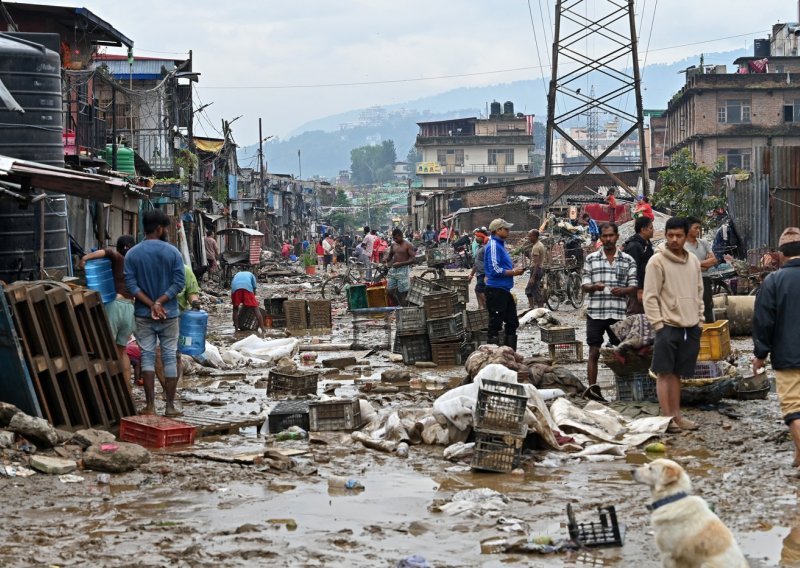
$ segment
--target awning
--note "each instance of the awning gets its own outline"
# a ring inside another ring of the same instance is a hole
[[[194,137],[193,140],[196,150],[212,153],[217,153],[221,151],[223,147],[225,142],[223,139],[201,138]]]
[[[20,197],[33,188],[108,203],[112,202],[114,193],[122,192],[134,198],[143,199],[148,197],[148,189],[134,185],[122,179],[51,166],[43,164],[0,155],[0,187],[13,192],[19,192]]]

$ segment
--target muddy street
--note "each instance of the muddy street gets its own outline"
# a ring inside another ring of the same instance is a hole
[[[466,461],[442,459],[443,446],[411,445],[407,458],[366,448],[345,432],[312,432],[310,440],[276,440],[274,435],[261,436],[259,427],[251,426],[234,435],[199,437],[194,445],[152,452],[150,462],[129,473],[112,475],[109,483],[100,483],[94,471],[79,471],[82,482],[64,483],[56,476],[3,478],[4,529],[0,535],[0,563],[6,566],[54,565],[65,566],[247,566],[271,564],[285,566],[391,566],[416,553],[434,566],[660,566],[649,523],[648,489],[631,481],[631,468],[664,454],[647,454],[641,446],[616,459],[584,461],[562,452],[527,450],[519,469],[507,474],[475,472]],[[797,483],[782,476],[781,468],[791,460],[791,444],[780,416],[774,393],[765,400],[729,401],[706,410],[688,409],[688,416],[702,426],[697,432],[660,435],[668,457],[684,464],[696,489],[731,528],[752,566],[790,565],[800,521]],[[328,370],[320,388],[338,382],[337,394],[358,394],[377,410],[429,408],[440,392],[426,389],[457,384],[466,374],[463,367],[420,369],[391,361],[387,350],[373,350],[356,369]],[[268,368],[207,369],[196,366],[181,381],[180,399],[184,409],[204,409],[223,415],[264,417],[275,401],[268,400],[263,387]],[[619,522],[626,527],[624,547],[548,553],[492,553],[490,544],[544,536],[556,541],[567,538],[566,504],[571,503],[579,522],[597,521],[597,507],[615,505]],[[206,295],[211,317],[209,340],[221,349],[248,335],[232,331],[228,298]],[[403,393],[358,392],[362,377],[393,368],[411,369],[413,388]],[[338,342],[351,333],[343,302],[334,302],[334,333],[301,338],[304,344]],[[519,352],[529,357],[545,350],[534,322],[520,329]],[[259,284],[259,297],[286,294],[315,298],[314,292],[295,284]],[[611,403],[628,417],[658,413],[655,403]],[[560,310],[553,315],[583,334],[582,316],[577,310]],[[358,480],[364,489],[355,491],[328,486],[332,475]],[[284,470],[273,460],[252,459],[266,450],[278,450],[290,457]],[[600,382],[608,399],[613,399],[613,376],[604,369]],[[565,365],[580,378],[585,378],[585,362]],[[750,339],[736,339],[733,346],[746,356]],[[350,354],[317,352],[319,360]]]

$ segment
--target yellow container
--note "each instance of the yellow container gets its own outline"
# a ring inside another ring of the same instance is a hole
[[[388,307],[387,290],[385,286],[367,287],[367,303],[369,308]]]
[[[698,357],[698,361],[714,361],[727,359],[731,353],[729,326],[728,320],[721,320],[713,323],[704,324],[700,341],[700,351]]]

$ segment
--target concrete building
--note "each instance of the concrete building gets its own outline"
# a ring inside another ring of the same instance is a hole
[[[687,69],[685,85],[671,100],[663,117],[664,127],[663,153],[667,161],[671,155],[683,148],[688,148],[696,162],[712,168],[721,160],[724,171],[753,169],[754,148],[762,146],[784,146],[800,144],[800,58],[797,54],[797,42],[793,30],[800,31],[798,24],[778,24],[773,29],[773,36],[769,44],[770,53],[766,52],[766,40],[757,40],[753,56],[736,59],[736,72],[728,72],[726,65],[702,65]],[[658,143],[653,143],[653,152],[658,158]]]
[[[423,181],[423,188],[450,188],[470,186],[476,184],[497,183],[529,178],[531,170],[531,155],[534,149],[531,117],[514,113],[513,103],[509,101],[503,104],[492,102],[489,118],[479,118],[475,117],[418,123],[420,129],[416,141],[416,148],[423,158],[416,165],[416,173]]]
[[[583,147],[588,149],[595,156],[600,155],[610,146],[617,141],[621,134],[620,128],[621,124],[619,118],[613,118],[593,129],[588,126],[573,127],[568,129],[569,135]],[[563,174],[580,173],[588,165],[589,161],[574,145],[564,138],[554,138],[553,145],[553,174]],[[641,161],[638,136],[625,139],[602,161],[613,172],[617,172],[635,169],[637,163]],[[601,172],[600,168],[594,168],[593,173]]]

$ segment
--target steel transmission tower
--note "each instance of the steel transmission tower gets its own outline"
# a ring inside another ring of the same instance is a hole
[[[545,208],[575,187],[579,185],[588,173],[597,168],[609,175],[620,187],[634,195],[635,191],[609,169],[613,166],[625,165],[642,171],[642,180],[647,180],[647,160],[645,149],[643,114],[635,23],[634,0],[556,0],[554,35],[552,58],[552,73],[548,95],[548,107],[544,199]],[[600,112],[618,117],[623,125],[631,124],[628,129],[621,128],[617,138],[601,152],[590,135],[588,148],[575,140],[568,131],[571,122],[582,115],[595,116]],[[551,192],[551,179],[554,168],[566,165],[560,156],[553,158],[553,141],[556,133],[587,159],[581,172],[573,177],[564,187]],[[638,133],[640,159],[634,162],[622,162],[609,155],[634,133]],[[593,88],[589,95],[580,91],[589,84],[600,85],[596,96]],[[626,110],[632,93],[635,104],[635,112]],[[643,190],[647,192],[647,183],[643,182]]]

